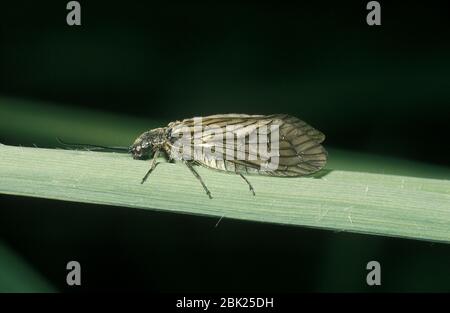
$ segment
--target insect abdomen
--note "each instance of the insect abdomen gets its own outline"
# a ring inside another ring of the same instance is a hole
[[[229,114],[224,114],[192,119],[188,119],[178,122],[169,124],[173,134],[181,136],[183,128],[189,132],[182,137],[188,151],[182,152],[182,158],[191,160],[200,165],[217,170],[245,174],[258,174],[274,176],[303,176],[316,172],[325,166],[327,158],[327,153],[320,143],[326,138],[323,134],[298,118],[287,115],[279,115],[258,116]],[[181,141],[176,138],[171,142],[174,146]],[[261,129],[266,131],[265,137],[261,135]],[[208,132],[207,129],[214,129],[214,132]],[[196,132],[195,128],[201,130]],[[274,145],[276,140],[278,146]]]

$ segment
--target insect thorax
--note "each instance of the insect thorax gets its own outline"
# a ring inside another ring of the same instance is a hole
[[[167,140],[167,128],[159,128],[153,129],[145,132],[138,137],[133,144],[131,148],[132,155],[136,159],[145,159],[151,157],[155,150],[162,147]]]

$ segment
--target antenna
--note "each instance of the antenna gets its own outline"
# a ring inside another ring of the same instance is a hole
[[[106,146],[89,144],[81,143],[69,143],[62,140],[58,137],[55,137],[57,141],[64,146],[68,147],[77,148],[75,147],[82,148],[90,148],[91,150],[102,151],[112,151],[127,152],[131,151],[129,147],[119,146]]]

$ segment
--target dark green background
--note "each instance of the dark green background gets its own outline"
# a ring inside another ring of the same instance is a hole
[[[266,113],[288,113],[306,120],[327,134],[326,146],[449,166],[448,123],[450,115],[450,7],[443,1],[409,1],[395,4],[382,2],[382,27],[369,27],[366,23],[366,1],[224,2],[219,3],[128,1],[82,1],[82,27],[66,26],[66,2],[44,0],[1,3],[0,95],[38,103],[36,110],[15,115],[15,128],[3,129],[0,140],[4,144],[55,146],[54,136],[40,136],[27,133],[28,125],[20,120],[38,113],[40,102],[53,103],[61,111],[82,108],[126,118],[131,116],[166,121],[199,115],[236,112],[253,114]],[[141,289],[159,291],[349,291],[372,290],[397,291],[450,291],[450,248],[446,245],[228,220],[215,229],[216,219],[54,201],[2,196],[0,200],[0,239],[57,290]],[[65,286],[65,264],[72,259],[82,262],[83,285],[77,289]],[[383,286],[369,289],[365,283],[365,264],[371,260],[381,261],[383,268]],[[97,143],[128,144],[135,138],[126,138],[117,143],[108,131],[92,134]],[[87,141],[90,135],[74,133],[71,138]],[[83,117],[76,116],[78,124],[83,125]]]

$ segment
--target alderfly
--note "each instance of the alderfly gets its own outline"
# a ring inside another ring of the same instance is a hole
[[[92,145],[74,144],[96,150],[125,151],[132,154],[134,159],[145,160],[150,159],[150,167],[140,183],[145,182],[158,163],[156,161],[159,156],[163,156],[168,161],[182,161],[200,182],[208,196],[212,198],[211,193],[196,170],[194,166],[199,165],[207,168],[236,174],[242,177],[248,185],[251,192],[255,195],[253,187],[244,175],[255,174],[283,177],[296,177],[308,175],[317,172],[325,166],[327,159],[327,153],[321,144],[325,138],[324,134],[297,118],[284,114],[266,115],[223,114],[204,117],[197,117],[169,123],[166,127],[153,129],[145,132],[138,137],[130,147],[111,147]],[[75,145],[62,143],[66,145]]]

